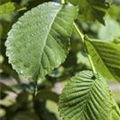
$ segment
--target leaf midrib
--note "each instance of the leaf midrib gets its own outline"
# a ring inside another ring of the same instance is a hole
[[[97,79],[92,81],[93,82],[89,89],[89,90],[86,96],[87,99],[86,100],[82,114],[86,111],[87,106],[89,103],[91,96],[90,98],[90,94],[93,89],[94,88],[96,83],[97,83]]]
[[[48,40],[48,37],[53,24],[57,16],[63,7],[62,5],[61,5],[56,13],[55,17],[53,17],[53,19],[50,25],[49,26],[49,30],[46,32],[47,34],[44,40],[42,49],[41,50],[41,55],[39,60],[38,70],[41,70],[39,68],[40,68],[41,62],[43,55],[44,54],[42,54],[45,48],[47,40]],[[38,72],[39,72],[40,71],[38,71]]]

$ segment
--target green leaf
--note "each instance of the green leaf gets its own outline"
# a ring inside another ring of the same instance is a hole
[[[89,21],[93,21],[97,20],[103,24],[104,24],[104,20],[103,17],[105,16],[106,12],[109,7],[109,3],[107,2],[105,1],[107,0],[64,0],[71,3],[74,5],[79,5],[79,15],[80,19],[81,19],[85,20],[89,22]]]
[[[93,41],[85,40],[85,42],[89,55],[90,55],[93,62],[95,69],[96,67],[97,72],[99,72],[105,77],[112,80],[112,79],[116,79],[119,83],[120,81],[120,50],[119,46],[113,43],[108,42],[104,42],[92,40]]]
[[[7,56],[9,57],[9,61],[12,65],[15,70],[20,74],[30,79],[35,79],[42,78],[47,74],[51,72],[54,68],[59,66],[64,61],[69,50],[68,51],[69,38],[72,31],[72,25],[77,13],[77,7],[75,7],[69,4],[70,5],[61,5],[57,3],[48,2],[38,6],[34,8],[30,11],[26,13],[19,19],[17,23],[14,24],[10,32],[9,32],[6,44],[7,50]]]
[[[30,93],[28,91],[24,90],[21,92],[20,92],[16,98],[17,103],[21,104],[25,104],[29,102]]]
[[[60,99],[58,104],[59,110],[59,112],[61,116],[64,120],[109,120],[106,118],[109,118],[112,106],[110,92],[105,80],[100,76],[93,76],[93,73],[89,71],[84,71],[79,73],[70,79],[68,83],[63,90],[62,95],[61,93]]]
[[[15,8],[15,6],[13,2],[7,2],[7,3],[0,5],[0,15],[3,14],[11,13],[14,12]]]

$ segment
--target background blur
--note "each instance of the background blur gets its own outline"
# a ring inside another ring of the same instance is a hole
[[[67,80],[77,72],[82,70],[86,70],[90,69],[90,66],[88,60],[84,51],[82,47],[82,43],[79,42],[78,37],[79,36],[73,35],[72,34],[71,41],[71,49],[69,54],[64,64],[63,64],[58,68],[53,71],[50,75],[47,75],[45,80],[40,80],[38,86],[39,91],[36,97],[33,97],[34,83],[30,82],[26,79],[21,79],[18,75],[12,68],[10,64],[8,63],[8,59],[5,55],[5,48],[4,44],[6,40],[8,31],[12,28],[11,27],[18,19],[21,16],[27,11],[36,6],[44,2],[53,1],[51,0],[0,0],[0,116],[1,120],[60,120],[60,117],[58,115],[57,106],[57,102],[62,89],[66,83]],[[91,22],[83,21],[79,19],[77,22],[78,25],[82,31],[82,32],[87,34],[92,38],[96,38],[101,39],[105,41],[113,41],[117,44],[119,44],[120,42],[120,0],[114,0],[110,9],[105,17],[105,26],[97,22],[97,21],[93,23]],[[119,105],[120,107],[120,85],[116,84],[118,83],[114,81],[108,81],[108,83],[115,99]],[[80,62],[83,61],[85,62]]]

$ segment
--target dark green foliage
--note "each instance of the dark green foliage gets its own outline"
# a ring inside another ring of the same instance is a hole
[[[1,0],[0,3],[0,72],[1,76],[0,89],[0,119],[5,120],[57,120],[62,119],[67,120],[120,120],[120,111],[118,106],[120,102],[119,96],[120,92],[119,86],[116,82],[113,86],[116,91],[111,92],[107,83],[115,82],[115,80],[120,83],[120,9],[119,11],[120,1],[118,0],[113,1],[109,0],[44,0]],[[61,94],[61,90],[65,83],[66,85]],[[60,118],[58,115],[57,109],[59,110]],[[66,79],[69,82],[66,84]],[[113,97],[113,96],[115,96],[115,101]],[[58,102],[58,108],[56,107]]]
[[[64,1],[68,1],[75,5],[78,5],[79,7],[79,14],[78,18],[79,16],[81,20],[81,18],[84,20],[90,22],[88,21],[93,21],[97,20],[103,24],[104,24],[104,20],[103,17],[104,17],[106,12],[109,7],[109,3],[110,4],[108,1],[104,0],[96,0],[98,1],[94,0],[83,0],[85,1],[81,0],[66,0]]]

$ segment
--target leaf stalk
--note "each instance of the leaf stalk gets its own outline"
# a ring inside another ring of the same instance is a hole
[[[89,61],[94,75],[98,74],[97,73],[92,60],[91,57],[92,56],[90,56],[85,43],[85,35],[83,35],[83,34],[79,29],[75,22],[73,24],[74,29],[78,35],[82,43],[84,44],[86,53],[87,53],[88,59]],[[66,2],[63,0],[61,0],[61,4],[64,4]]]

